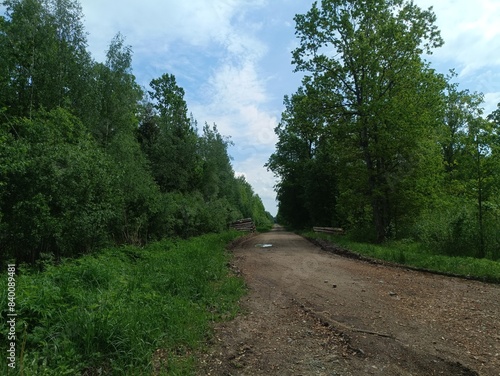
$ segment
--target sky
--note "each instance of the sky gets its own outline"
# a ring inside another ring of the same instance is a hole
[[[230,136],[234,145],[229,149],[235,173],[244,175],[271,214],[275,215],[277,211],[274,188],[277,179],[264,166],[274,149],[277,139],[274,132],[283,110],[283,97],[296,91],[301,81],[301,74],[293,72],[291,52],[296,46],[294,14],[307,12],[311,7],[313,0],[105,0],[80,0],[85,18],[84,22],[88,35],[89,50],[97,61],[104,61],[105,53],[113,37],[120,31],[134,52],[133,71],[139,84],[147,88],[151,80],[165,73],[174,74],[178,83],[186,92],[185,98],[190,110],[200,125],[216,123],[221,135]],[[460,88],[484,93],[485,99],[485,114],[492,113],[500,99],[500,0],[414,0],[422,8],[433,6],[445,45],[426,58],[441,74],[455,68]]]

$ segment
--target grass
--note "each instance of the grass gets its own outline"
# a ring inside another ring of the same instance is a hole
[[[154,367],[153,354],[159,349],[167,361],[160,374],[178,375],[192,374],[195,362],[192,354],[202,346],[210,336],[212,322],[232,318],[238,311],[238,301],[244,292],[243,280],[230,274],[227,267],[229,256],[224,249],[229,242],[241,234],[227,232],[178,241],[167,240],[152,244],[143,249],[130,246],[105,250],[96,255],[65,262],[58,266],[47,265],[43,272],[32,272],[22,268],[17,278],[16,298],[17,322],[17,368],[13,371],[8,368],[6,356],[0,357],[0,375],[76,375],[80,374],[151,375]],[[0,288],[0,310],[2,314],[0,329],[3,338],[8,329],[6,325],[7,289]],[[0,286],[7,286],[7,278],[4,273],[0,278]],[[5,355],[7,340],[0,342],[0,351]],[[21,348],[24,342],[24,350],[21,359]]]
[[[322,233],[307,232],[301,234],[307,237],[326,240],[357,253],[371,258],[383,260],[408,266],[437,272],[450,274],[477,279],[489,282],[500,283],[500,262],[484,259],[480,259],[468,257],[453,257],[440,254],[425,249],[419,243],[406,241],[395,241],[379,245],[356,242],[341,236],[334,236]]]

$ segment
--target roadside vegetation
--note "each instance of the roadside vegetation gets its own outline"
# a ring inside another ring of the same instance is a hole
[[[96,375],[105,374],[136,375],[167,374],[171,375],[190,374],[194,372],[194,353],[210,338],[212,322],[232,318],[238,311],[238,300],[245,291],[243,279],[232,275],[228,269],[229,255],[224,247],[241,234],[233,231],[219,234],[205,235],[187,240],[165,240],[153,243],[144,248],[129,246],[108,249],[73,260],[66,260],[60,265],[44,264],[44,271],[39,272],[23,268],[17,279],[17,336],[18,356],[16,370],[7,367],[5,355],[0,358],[0,374],[5,375]],[[7,289],[0,289],[0,305],[3,317],[7,306]],[[1,338],[7,338],[6,320],[1,320]],[[1,341],[0,349],[6,355],[6,341]],[[1,286],[7,286],[5,274],[0,277]]]
[[[386,242],[382,244],[376,244],[356,241],[344,236],[333,235],[321,233],[309,232],[301,232],[302,235],[308,238],[325,240],[335,246],[338,246],[359,255],[378,260],[382,260],[414,268],[422,269],[434,272],[442,273],[480,280],[481,281],[500,283],[500,263],[492,260],[469,257],[452,256],[436,252],[426,247],[421,243],[402,240]]]
[[[415,242],[412,253],[423,259],[430,254],[463,257],[467,264],[474,258],[500,261],[500,106],[489,114],[485,113],[484,94],[460,88],[457,72],[438,72],[426,58],[444,43],[436,24],[436,16],[431,8],[423,9],[413,2],[404,0],[343,1],[327,0],[314,3],[308,12],[295,16],[298,47],[292,52],[295,69],[304,75],[301,86],[291,95],[284,97],[285,109],[276,131],[278,138],[276,149],[266,165],[279,179],[276,188],[279,205],[277,220],[284,225],[300,229],[318,226],[345,228],[352,240],[381,245],[364,247],[378,252],[386,248],[391,255],[393,241]],[[431,261],[436,266],[458,259],[436,258]]]
[[[235,176],[228,150],[231,143],[230,138],[220,134],[215,124],[200,125],[189,113],[183,88],[179,86],[174,75],[165,73],[151,81],[148,88],[143,88],[137,83],[132,70],[133,48],[126,44],[124,35],[117,34],[110,42],[104,62],[96,62],[88,51],[81,7],[77,0],[5,0],[0,20],[0,211],[0,265],[4,271],[7,262],[34,264],[41,259],[59,260],[91,253],[103,248],[123,244],[142,245],[168,237],[186,238],[212,232],[224,231],[232,220],[250,217],[258,227],[271,224],[271,217],[265,210],[261,200],[243,176]]]
[[[193,354],[210,335],[211,322],[231,317],[237,312],[236,302],[244,290],[242,280],[229,274],[224,246],[239,234],[228,232],[228,223],[241,218],[251,218],[258,228],[270,227],[273,217],[266,212],[260,198],[243,176],[236,176],[228,152],[231,139],[219,133],[216,124],[199,124],[189,112],[182,88],[173,75],[166,72],[143,88],[138,84],[132,70],[133,50],[119,33],[111,40],[103,62],[96,62],[88,51],[81,6],[78,0],[3,0],[0,22],[0,338],[12,337],[9,310],[15,303],[15,369],[7,368],[7,340],[1,340],[0,375],[150,375],[159,368],[165,374],[192,374]]]

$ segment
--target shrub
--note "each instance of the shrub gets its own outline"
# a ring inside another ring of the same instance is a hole
[[[133,375],[151,373],[151,359],[157,348],[165,351],[172,360],[164,372],[177,373],[176,367],[189,370],[189,353],[198,348],[208,337],[212,321],[230,317],[237,311],[237,302],[244,290],[242,280],[229,274],[227,268],[228,256],[223,247],[238,235],[234,231],[216,235],[208,235],[188,240],[166,240],[141,248],[130,246],[110,249],[56,266],[47,266],[44,272],[19,271],[17,293],[18,321],[17,326],[18,346],[25,342],[23,358],[18,350],[18,373],[22,363],[26,375],[76,375],[84,372]],[[0,289],[1,331],[2,336],[7,334],[6,317],[7,298],[6,289]],[[7,374],[6,357],[0,357],[0,374]],[[6,275],[0,275],[0,283],[6,286]],[[5,352],[6,340],[0,344],[0,351]]]

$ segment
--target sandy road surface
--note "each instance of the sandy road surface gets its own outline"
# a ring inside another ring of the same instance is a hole
[[[298,236],[278,228],[274,231],[248,238],[233,250],[235,256],[234,267],[242,272],[250,292],[242,301],[243,313],[234,320],[217,326],[214,340],[208,352],[200,357],[200,375],[451,375],[500,375],[500,286],[439,276],[352,260],[325,252]],[[255,244],[271,243],[271,248],[258,248]]]

